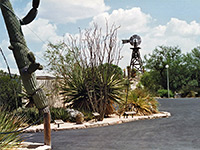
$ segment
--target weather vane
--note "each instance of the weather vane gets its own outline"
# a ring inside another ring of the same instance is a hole
[[[142,48],[138,47],[141,43],[141,39],[140,36],[136,35],[134,35],[129,38],[131,39],[126,40],[122,40],[122,44],[130,43],[130,44],[134,47],[129,49],[132,49],[132,55],[130,63],[130,67],[131,73],[134,68],[135,70],[140,72],[143,73],[142,62],[142,60],[140,56],[140,51],[138,50]]]

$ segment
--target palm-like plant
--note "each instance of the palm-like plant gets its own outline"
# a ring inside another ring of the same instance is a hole
[[[62,93],[65,97],[66,95],[65,101],[66,103],[70,103],[73,108],[75,109],[82,110],[87,112],[91,112],[95,110],[91,107],[95,105],[95,108],[96,112],[97,111],[101,109],[100,107],[104,106],[105,114],[106,115],[111,114],[115,111],[113,104],[116,103],[120,103],[123,87],[124,89],[124,81],[121,77],[116,71],[111,69],[108,73],[107,67],[106,69],[101,66],[96,68],[95,73],[96,73],[95,78],[92,78],[90,68],[86,68],[88,69],[83,73],[80,66],[76,65],[66,82],[63,82],[62,90],[61,95]],[[94,101],[92,100],[92,96],[90,95],[95,95],[96,101],[96,106]]]
[[[1,107],[0,109],[1,113],[0,114],[0,149],[6,149],[16,147],[22,140],[20,136],[21,133],[19,132],[12,132],[18,130],[24,125],[25,119],[24,117],[18,117],[13,114],[12,114],[9,112],[4,111]],[[7,134],[4,133],[7,132],[11,132]]]
[[[108,91],[107,89],[108,93],[107,92],[108,96],[108,104],[106,110],[106,114],[112,114],[114,112],[115,108],[114,109],[114,104],[120,104],[124,93],[123,94],[124,87],[125,89],[125,84],[123,83],[125,83],[124,79],[118,77],[118,74],[114,74],[108,78],[108,85],[107,83]]]
[[[60,92],[64,97],[64,103],[68,103],[73,108],[79,110],[87,111],[91,109],[91,107],[89,101],[86,84],[87,80],[83,75],[83,73],[81,67],[78,65],[74,65],[73,71],[68,74],[68,78],[64,79],[66,80],[61,81],[61,88],[62,92]]]

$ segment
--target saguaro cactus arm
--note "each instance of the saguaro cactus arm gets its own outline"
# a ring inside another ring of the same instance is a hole
[[[38,5],[39,7],[40,0],[33,0],[32,5],[33,8],[32,8],[24,18],[20,20],[20,24],[23,25],[24,25],[28,24],[34,20],[36,16],[38,11],[37,12]]]

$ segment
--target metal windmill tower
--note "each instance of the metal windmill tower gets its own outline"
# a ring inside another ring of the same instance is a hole
[[[142,48],[138,47],[141,43],[141,39],[140,36],[136,35],[132,35],[134,36],[131,36],[129,40],[122,40],[123,45],[124,44],[129,43],[134,47],[129,48],[132,49],[132,55],[130,63],[130,70],[132,71],[134,69],[137,71],[141,72],[142,73],[143,73],[142,62],[141,56],[140,55],[140,51],[138,51]]]
[[[128,94],[130,86],[130,82],[131,78],[129,77],[133,77],[133,70],[135,74],[138,71],[142,73],[143,73],[142,62],[142,60],[140,56],[140,52],[139,51],[140,47],[137,47],[140,45],[141,41],[141,40],[140,36],[136,35],[132,35],[134,36],[131,36],[129,40],[122,40],[123,45],[124,44],[129,43],[134,47],[129,48],[132,50],[132,54],[130,64],[130,68],[128,69],[127,67],[128,71],[127,88],[126,103],[125,108],[126,112],[128,108],[127,104]]]

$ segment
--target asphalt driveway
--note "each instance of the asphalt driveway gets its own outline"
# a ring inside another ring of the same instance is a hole
[[[166,118],[149,120],[144,120],[132,122],[116,125],[96,128],[92,128],[76,130],[69,130],[54,132],[52,132],[52,146],[53,150],[199,150],[200,148],[200,99],[159,99],[160,105],[160,110],[170,112],[172,116],[170,118]],[[43,142],[43,133],[31,133],[25,134],[26,138],[26,141],[35,142]]]

